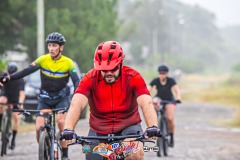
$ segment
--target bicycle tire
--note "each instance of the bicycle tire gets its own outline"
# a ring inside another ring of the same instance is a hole
[[[163,146],[163,152],[164,156],[168,156],[168,143],[169,145],[168,136],[168,131],[167,122],[165,118],[163,118],[162,121],[161,126],[161,130],[163,134],[163,141],[162,146],[163,144],[162,148]]]
[[[10,127],[10,123],[11,123],[8,116],[5,114],[5,117],[3,119],[2,136],[2,141],[1,152],[1,156],[4,156],[2,155],[7,154],[7,146],[9,141],[10,135],[9,129]]]
[[[157,156],[160,157],[163,155],[161,153],[163,149],[162,146],[163,137],[158,137],[157,141],[157,145],[159,149],[157,152]],[[161,128],[160,122],[161,124],[161,119],[159,115],[158,117],[158,128]]]
[[[39,143],[39,160],[51,160],[51,143],[48,133],[46,131],[42,131],[40,136]]]

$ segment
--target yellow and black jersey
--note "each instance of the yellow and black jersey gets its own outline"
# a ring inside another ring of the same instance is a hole
[[[59,60],[53,60],[50,55],[51,54],[47,54],[41,56],[34,61],[29,67],[21,71],[11,75],[10,78],[11,80],[18,79],[34,72],[39,69],[40,69],[41,73],[41,89],[46,91],[50,93],[57,93],[63,89],[64,88],[65,88],[69,80],[70,76],[72,80],[75,87],[78,85],[79,79],[76,73],[76,70],[73,61],[69,58],[65,56],[62,55]]]

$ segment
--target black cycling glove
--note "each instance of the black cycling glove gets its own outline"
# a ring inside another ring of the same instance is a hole
[[[77,137],[76,132],[75,134],[74,130],[67,129],[63,129],[65,130],[61,133],[60,140],[64,140],[62,139],[69,140],[76,139]]]
[[[154,126],[150,127],[147,128],[145,133],[147,137],[159,137],[160,135],[160,129],[158,127]]]
[[[2,83],[2,84],[6,83],[11,79],[9,77],[4,75],[0,75],[0,83]]]
[[[175,100],[176,103],[181,103],[181,100]]]

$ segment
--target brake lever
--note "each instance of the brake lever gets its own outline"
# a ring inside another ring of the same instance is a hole
[[[22,115],[26,117],[28,117],[32,114],[29,112],[25,111],[23,112],[19,112],[18,115]]]
[[[63,109],[65,110],[61,110],[57,113],[63,114],[68,111],[68,108]]]
[[[142,140],[142,142],[147,142],[154,143],[155,145],[155,141],[151,140]]]
[[[91,145],[92,143],[93,142],[83,139],[79,139],[75,142],[82,145]]]
[[[28,117],[32,114],[29,112],[23,112],[23,115],[26,117]]]

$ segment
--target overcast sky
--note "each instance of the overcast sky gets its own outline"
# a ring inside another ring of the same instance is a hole
[[[223,27],[229,25],[240,25],[240,0],[177,0],[190,5],[194,5],[198,4],[198,5],[203,7],[212,12],[216,15],[217,20],[216,22],[218,26]]]

